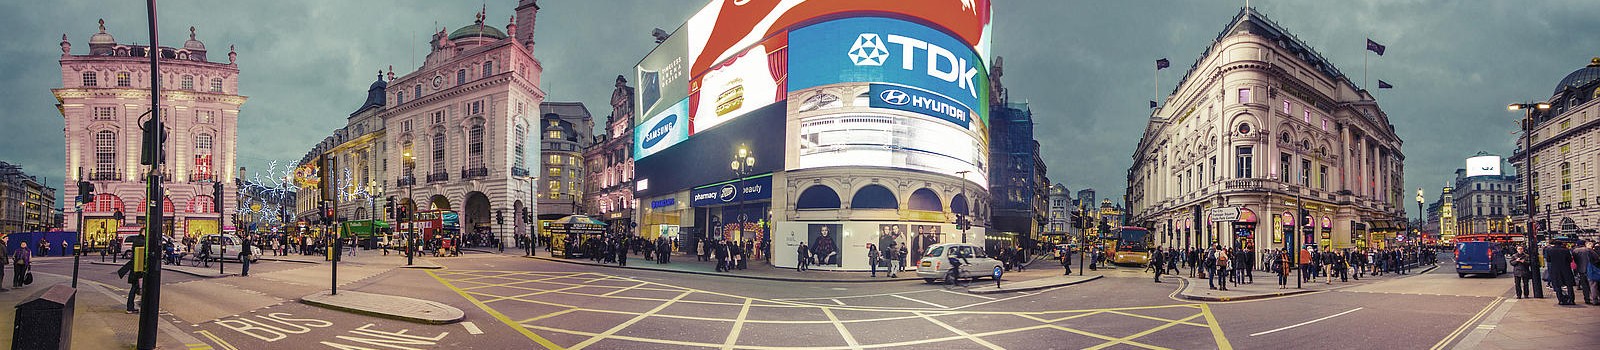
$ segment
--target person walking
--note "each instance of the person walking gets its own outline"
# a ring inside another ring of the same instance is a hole
[[[716,260],[716,272],[729,272],[728,263],[729,251],[726,244],[722,244],[718,243],[713,243],[712,246],[713,254]]]
[[[889,259],[892,265],[889,271],[889,278],[897,278],[897,272],[904,270],[906,249],[897,242],[892,242],[887,251],[891,257]]]
[[[1290,260],[1288,255],[1279,253],[1272,270],[1274,270],[1278,276],[1279,289],[1286,289],[1288,279],[1293,265]]]
[[[616,258],[619,267],[625,267],[627,262],[628,251],[625,247],[621,247],[622,243],[618,242],[618,247],[614,250],[616,254]]]
[[[1551,239],[1550,244],[1541,251],[1548,265],[1548,281],[1557,296],[1558,305],[1576,305],[1574,298],[1573,284],[1575,284],[1574,273],[1572,266],[1574,262],[1572,252],[1566,248],[1565,243]]]
[[[0,234],[0,281],[4,281],[5,274],[4,267],[9,261],[10,256],[7,252],[8,241],[8,237]],[[0,282],[0,292],[8,291],[9,289],[4,288],[3,282]]]
[[[810,260],[810,250],[805,242],[801,241],[796,251],[797,257],[796,271],[799,272],[807,271]]]
[[[252,242],[248,235],[241,238],[241,250],[239,253],[239,257],[241,265],[241,277],[248,277],[251,264],[251,258],[255,250],[251,242]]]
[[[871,277],[876,277],[878,265],[881,257],[880,253],[875,245],[871,243],[866,243],[867,255],[867,259],[869,266]]]
[[[13,288],[20,288],[25,285],[26,275],[31,264],[31,259],[32,253],[28,246],[26,241],[22,241],[17,249],[13,254],[11,260],[13,267]]]
[[[1532,296],[1530,289],[1531,280],[1533,276],[1530,270],[1530,258],[1526,252],[1526,247],[1519,244],[1516,248],[1517,252],[1510,257],[1510,264],[1512,267],[1512,272],[1516,297],[1519,299]]]
[[[1583,295],[1582,303],[1586,304],[1595,305],[1600,305],[1600,288],[1596,288],[1597,281],[1589,276],[1596,275],[1596,272],[1591,270],[1596,268],[1594,264],[1600,261],[1600,256],[1594,249],[1595,241],[1591,239],[1581,242],[1581,246],[1572,250],[1573,258],[1575,261],[1575,266],[1574,273],[1577,284]]]
[[[1073,252],[1070,248],[1059,248],[1060,263],[1064,269],[1064,275],[1071,275],[1071,256]]]
[[[1165,270],[1166,260],[1164,251],[1159,247],[1158,247],[1152,251],[1150,265],[1154,267],[1154,274],[1153,275],[1154,283],[1161,283],[1161,276]]]
[[[1219,284],[1219,290],[1227,291],[1227,280],[1229,264],[1230,259],[1226,250],[1217,246],[1214,254],[1216,262],[1215,261],[1216,271],[1213,276],[1217,280],[1217,284]]]

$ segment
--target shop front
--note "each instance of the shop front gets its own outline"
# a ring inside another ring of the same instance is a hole
[[[1257,226],[1258,218],[1256,214],[1253,210],[1242,207],[1238,207],[1236,216],[1229,223],[1234,241],[1233,248],[1238,249],[1255,249],[1255,234]]]
[[[747,247],[753,260],[767,260],[770,254],[768,248],[771,243],[769,232],[771,219],[770,210],[772,191],[772,174],[763,174],[740,180],[705,185],[694,188],[689,192],[690,203],[695,209],[695,226],[709,228],[698,232],[688,244],[693,244],[700,240],[735,242]],[[658,230],[671,229],[658,226]]]

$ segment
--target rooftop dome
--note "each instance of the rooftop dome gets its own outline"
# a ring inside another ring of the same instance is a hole
[[[472,37],[483,37],[498,40],[508,37],[500,30],[492,26],[487,25],[483,25],[481,19],[474,24],[462,27],[452,32],[448,37],[449,40],[457,40]]]
[[[1578,69],[1565,77],[1556,87],[1553,94],[1560,93],[1562,90],[1570,88],[1576,89],[1590,84],[1600,79],[1600,57],[1594,57],[1586,67]]]
[[[99,22],[99,32],[92,35],[88,43],[92,45],[105,44],[110,44],[114,45],[116,43],[114,37],[106,32],[103,18]]]
[[[183,48],[193,51],[206,51],[204,44],[196,39],[195,28],[191,26],[189,39],[184,43]]]

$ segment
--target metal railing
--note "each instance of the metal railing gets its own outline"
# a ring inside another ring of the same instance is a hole
[[[448,172],[437,172],[439,173],[428,174],[426,177],[426,181],[430,183],[448,181],[449,179]]]
[[[86,177],[91,181],[122,181],[121,171],[117,170],[112,170],[108,172],[89,172]]]
[[[468,179],[481,178],[488,177],[489,173],[488,168],[484,167],[478,167],[474,168],[466,168],[461,171],[461,179]]]

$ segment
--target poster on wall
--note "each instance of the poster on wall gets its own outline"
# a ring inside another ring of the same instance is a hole
[[[929,248],[942,242],[941,226],[935,225],[911,225],[910,227],[914,234],[911,238],[911,258],[907,261],[920,261]]]
[[[911,250],[906,244],[909,244],[908,235],[908,225],[904,224],[879,224],[878,239],[876,244],[879,249],[892,249],[897,252],[900,248],[905,247],[909,256]],[[906,256],[896,260],[906,261]]]
[[[691,81],[689,87],[693,120],[691,135],[696,134],[725,122],[784,99],[787,93],[785,86],[788,74],[787,36],[780,35],[761,43],[719,65],[713,67],[703,75]]]
[[[812,256],[814,265],[829,265],[842,266],[840,257],[839,256],[838,235],[841,231],[842,224],[808,224],[808,242]]]
[[[686,31],[681,28],[638,63],[636,69],[637,93],[635,115],[642,116],[650,116],[655,115],[670,107],[672,103],[685,99],[688,93],[687,41],[688,35],[681,35]],[[643,119],[635,118],[636,126],[644,123]]]
[[[973,120],[988,126],[989,85],[985,61],[972,48],[946,33],[917,23],[897,19],[874,17],[854,17],[819,23],[792,30],[790,34],[792,52],[796,54],[790,64],[791,77],[788,86],[791,91],[844,82],[865,82],[894,84],[879,86],[880,90],[894,90],[892,98],[880,104],[939,117],[956,124],[965,124]]]

